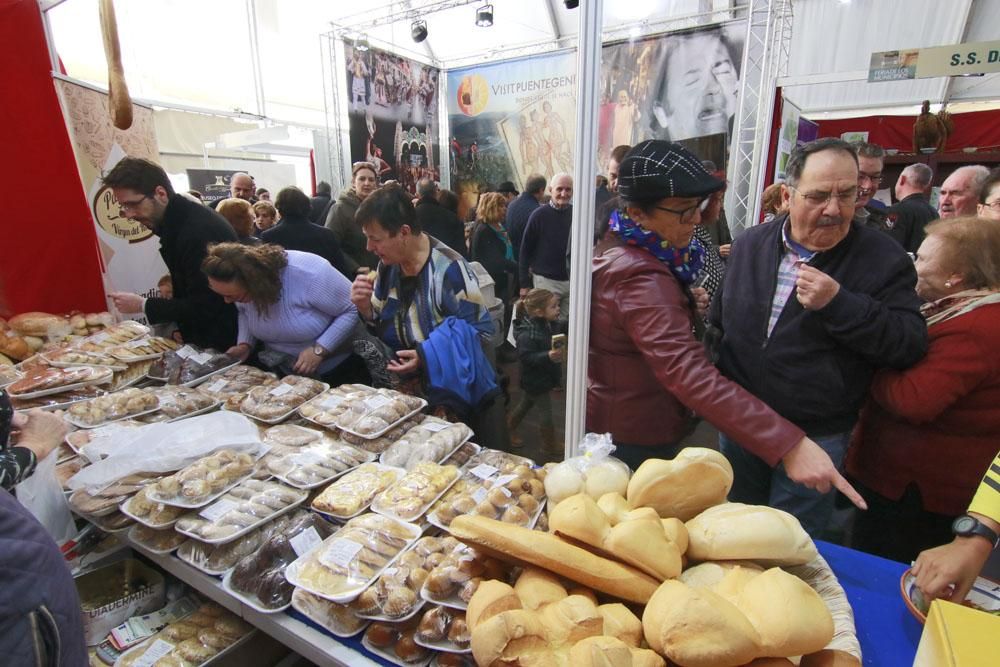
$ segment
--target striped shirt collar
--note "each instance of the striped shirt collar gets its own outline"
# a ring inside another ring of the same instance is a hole
[[[791,238],[790,230],[791,224],[789,215],[786,219],[782,227],[782,239],[785,252],[791,251],[797,255],[802,260],[808,262],[816,255],[818,251],[811,251],[795,241]]]

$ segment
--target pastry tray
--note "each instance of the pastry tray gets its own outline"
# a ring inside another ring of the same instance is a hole
[[[84,366],[98,368],[107,368],[113,371],[123,371],[127,369],[127,364],[123,363],[101,364],[97,363],[75,362],[61,361],[57,359],[52,359],[44,354],[39,354],[40,358],[44,360],[49,365],[53,367],[60,368],[79,367]]]
[[[323,389],[318,394],[295,406],[279,417],[265,419],[248,413],[243,410],[241,401],[239,412],[246,416],[262,423],[274,425],[281,423],[297,412],[302,405],[325,392],[331,387],[328,383],[322,382]],[[280,386],[280,382],[274,386],[275,387]],[[243,397],[245,401],[246,396]]]
[[[339,515],[317,509],[310,504],[310,510],[320,515],[330,521],[335,523],[342,524],[366,512],[370,512],[371,501],[356,512],[350,515]],[[376,464],[382,468],[388,468],[398,471],[399,474],[393,484],[404,476],[408,472],[401,468],[390,466],[386,466],[376,462]],[[381,491],[373,496],[372,501],[381,493]]]
[[[24,376],[23,372],[19,371],[14,367],[14,378],[5,380],[0,379],[0,389],[4,388],[9,385],[23,378]]]
[[[413,618],[419,613],[423,611],[427,602],[420,597],[418,591],[416,601],[412,609],[406,614],[397,618],[380,615],[369,615],[358,613],[354,613],[358,618],[373,621],[384,622],[389,623],[404,622]],[[371,585],[375,585],[376,581]]]
[[[296,604],[296,596],[301,589],[296,589],[292,596],[291,609],[288,613],[292,617],[305,623],[328,635],[338,638],[348,638],[356,636],[365,630],[371,624],[367,621],[361,623],[359,628],[353,632],[347,633],[333,629],[309,614],[304,608],[300,609]]]
[[[223,538],[208,539],[197,535],[197,534],[180,529],[175,526],[175,530],[180,534],[202,543],[212,545],[224,545],[236,540],[261,527],[279,517],[299,507],[307,498],[308,494],[303,492],[300,499],[262,519],[234,533]],[[299,489],[288,489],[292,491],[302,491]]]
[[[400,667],[427,667],[436,655],[432,652],[427,659],[413,662],[405,662],[393,653],[386,650],[374,647],[368,640],[367,636],[363,636],[361,643],[365,650],[368,651],[382,660],[389,662]]]
[[[333,426],[346,433],[354,435],[363,439],[370,440],[376,439],[387,433],[400,424],[411,418],[422,411],[428,404],[426,400],[422,399],[418,399],[421,403],[420,407],[414,409],[399,419],[377,432],[366,434],[359,433],[349,428],[340,427],[335,424]]]
[[[250,640],[257,632],[257,628],[251,628],[247,633],[232,644],[223,649],[207,661],[201,663],[196,667],[210,667],[222,658]],[[152,641],[154,637],[158,637],[159,631],[156,635],[144,640],[139,644],[124,651],[115,662],[113,667],[122,667],[125,656],[141,649],[144,651],[152,645]]]
[[[441,458],[434,460],[426,460],[430,462],[441,464],[449,458],[468,441],[472,438],[473,434],[470,428],[469,433],[460,443],[450,450]],[[384,462],[383,458],[388,450],[396,444],[398,444],[398,440],[395,444],[391,445],[378,455],[379,463],[386,465],[391,465]],[[464,466],[456,465],[457,468],[461,469]],[[414,428],[420,428],[420,425],[419,425]]]
[[[448,457],[441,461],[441,465],[455,465],[461,469],[463,469],[468,462],[470,460],[481,452],[483,448],[479,445],[466,440],[465,442],[448,455]],[[451,462],[450,460],[458,450],[466,446],[471,446],[473,452],[467,460],[460,464]]]
[[[471,645],[464,649],[458,647],[450,641],[436,642],[430,642],[421,639],[418,633],[414,633],[414,642],[418,645],[436,651],[449,653],[466,654],[471,655],[472,651]]]
[[[178,348],[172,348],[160,352],[141,355],[121,355],[114,352],[119,348],[126,347],[130,347],[132,343],[144,341],[144,338],[138,338],[116,345],[108,350],[108,354],[118,360],[128,363],[135,363],[143,361],[155,360],[160,358],[168,351],[176,350]],[[157,337],[164,341],[162,337]]]
[[[79,491],[80,492],[86,493],[85,489],[78,489],[70,492],[69,496],[67,496],[67,502],[71,511],[86,519],[99,518],[109,515],[119,510],[119,507],[122,501],[117,504],[112,504],[107,508],[98,512],[87,512],[77,509],[71,501],[70,503],[70,498]],[[131,494],[120,494],[120,496],[133,495]]]
[[[202,501],[198,502],[187,502],[176,498],[168,500],[157,497],[154,497],[147,492],[147,496],[150,501],[164,504],[186,509],[199,509],[210,504],[252,476],[252,471],[243,476],[238,478],[221,490],[212,494]]]
[[[283,612],[291,607],[291,600],[285,605],[272,609],[261,606],[257,600],[238,591],[231,586],[231,580],[233,569],[231,568],[225,575],[222,581],[223,588],[227,593],[246,605],[258,612],[264,614],[274,614]]]
[[[133,533],[137,526],[133,525],[129,531],[128,537],[129,541],[156,555],[168,555],[177,549],[183,542],[179,542],[177,546],[165,550],[163,549],[156,549],[137,539]]]
[[[342,447],[346,447],[354,450],[363,455],[364,460],[357,464],[337,473],[330,477],[318,482],[310,484],[303,484],[294,482],[287,479],[284,474],[280,474],[272,473],[272,476],[283,483],[296,489],[311,490],[333,482],[360,466],[374,461],[376,457],[374,454],[354,447],[345,443],[331,446]],[[304,445],[302,449],[309,447],[309,445]]]
[[[119,417],[95,424],[87,424],[67,414],[62,417],[66,422],[81,429],[96,429],[111,424],[115,422],[129,419],[133,419],[159,411],[160,408],[158,404],[156,407],[136,413],[125,415]]]
[[[102,516],[88,515],[80,513],[81,516],[96,526],[102,531],[109,534],[119,533],[130,530],[136,526],[134,522],[129,523],[124,526],[117,528],[112,528],[104,525],[104,519],[112,513],[100,515]]]
[[[131,513],[128,508],[132,500],[135,496],[133,495],[119,505],[119,510],[125,515],[142,525],[152,529],[161,530],[172,527],[182,515],[168,522],[160,524],[154,524],[143,518],[141,518]]]
[[[461,477],[461,469],[457,475],[428,503],[422,506],[422,510],[415,516],[409,519],[405,519],[397,515],[388,508],[377,508],[376,503],[380,496],[397,484],[405,475],[405,474],[381,493],[374,498],[371,505],[371,511],[403,523],[415,523],[423,518],[426,524],[426,514],[440,499]]]
[[[79,382],[26,393],[18,394],[8,391],[9,395],[14,399],[28,399],[49,396],[93,385],[111,384],[113,377],[113,373],[110,368],[106,368],[107,372],[89,380]],[[98,367],[90,366],[86,368],[96,368]]]
[[[204,382],[214,376],[242,363],[237,359],[232,363],[210,372],[204,375],[177,385],[171,385],[192,388]],[[168,384],[168,378],[155,376],[147,372],[145,377],[152,380]]]
[[[178,421],[210,412],[218,408],[223,403],[217,400],[209,405],[189,413],[163,420],[162,423],[170,423]],[[159,422],[152,421],[150,422],[143,422],[146,423],[161,423]]]
[[[366,589],[381,576],[383,572],[394,564],[401,554],[407,551],[422,536],[422,529],[418,526],[411,523],[400,522],[411,532],[412,536],[396,555],[377,571],[365,582],[345,592],[334,594],[327,594],[312,588],[299,579],[299,570],[314,551],[325,548],[331,540],[336,539],[341,530],[339,529],[327,538],[287,566],[285,573],[286,579],[295,586],[322,598],[338,603],[347,603],[353,601]]]

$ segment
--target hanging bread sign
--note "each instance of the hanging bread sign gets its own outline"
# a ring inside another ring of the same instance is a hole
[[[112,0],[100,0],[99,7],[105,55],[108,65],[109,101],[109,110],[113,124],[117,129],[126,130],[130,128],[133,120],[132,111],[132,104],[130,99],[122,65],[120,47],[114,9]]]

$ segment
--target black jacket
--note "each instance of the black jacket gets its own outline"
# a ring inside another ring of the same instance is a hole
[[[462,255],[463,257],[468,258],[468,252],[465,241],[465,227],[458,217],[432,197],[423,197],[417,204],[415,208],[417,221],[424,232],[440,241]]]
[[[552,361],[548,355],[551,348],[552,335],[558,332],[554,329],[557,325],[542,318],[525,316],[515,321],[517,350],[521,365],[521,373],[520,386],[529,394],[543,394],[561,385],[561,364]]]
[[[222,216],[203,205],[192,202],[176,193],[169,201],[163,219],[156,232],[160,239],[160,253],[170,273],[173,289],[173,299],[151,298],[146,300],[145,313],[152,324],[176,322],[185,342],[201,347],[210,347],[223,352],[236,343],[237,334],[237,314],[234,304],[226,304],[222,297],[211,290],[201,268],[209,244],[219,242],[236,242],[238,238],[235,231]]]
[[[477,222],[472,233],[470,259],[480,263],[495,281],[495,293],[498,298],[505,301],[510,297],[509,290],[512,275],[517,273],[518,266],[516,262],[506,259],[506,246],[496,231],[484,222]]]
[[[355,267],[349,263],[341,251],[335,235],[330,229],[309,222],[306,218],[284,217],[278,224],[262,233],[261,238],[264,243],[278,244],[287,250],[295,250],[315,254],[325,258],[333,266],[350,280],[353,280]]]
[[[333,232],[341,250],[355,268],[364,266],[374,269],[378,266],[379,260],[377,256],[366,249],[367,241],[362,229],[355,221],[355,216],[361,202],[353,188],[349,188],[341,192],[336,202],[329,207],[325,222],[325,227]],[[350,276],[354,275],[354,269]]]
[[[332,200],[331,195],[319,194],[310,198],[310,211],[308,217],[311,222],[322,225],[325,221],[327,212]]]
[[[539,205],[538,200],[531,193],[523,192],[508,205],[504,224],[510,236],[516,261],[519,259],[520,246],[529,217]]]
[[[886,211],[887,219],[887,233],[898,241],[907,252],[916,253],[925,236],[924,231],[925,226],[939,217],[938,211],[933,208],[922,194],[915,193],[906,197]]]
[[[845,238],[834,248],[816,254],[809,264],[834,278],[842,286],[830,303],[819,311],[805,311],[792,292],[769,338],[767,328],[783,248],[782,229],[788,214],[782,214],[772,221],[750,228],[735,240],[723,284],[712,303],[710,322],[721,331],[718,366],[721,371],[813,437],[850,431],[868,393],[872,375],[879,368],[905,369],[925,355],[928,343],[926,322],[919,312],[920,300],[915,292],[916,276],[913,263],[899,245],[880,232],[854,223]]]

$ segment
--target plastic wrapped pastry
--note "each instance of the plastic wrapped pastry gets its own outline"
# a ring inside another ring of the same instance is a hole
[[[425,461],[440,462],[470,437],[473,431],[463,423],[452,423],[433,417],[427,417],[417,426],[410,430],[381,454],[380,463],[412,470],[417,464]]]
[[[252,471],[255,462],[252,456],[246,453],[224,449],[198,460],[175,474],[161,480],[147,490],[147,496],[152,500],[185,507],[196,507],[209,501],[213,496],[221,494],[224,490],[246,476]]]
[[[511,568],[495,558],[490,557],[456,540],[451,549],[444,551],[434,566],[429,571],[422,590],[422,597],[429,600],[455,608],[464,608],[483,580],[492,579],[507,581]]]
[[[206,603],[189,616],[173,622],[156,634],[122,655],[116,663],[116,667],[136,667],[140,665],[154,665],[158,667],[198,667],[241,639],[254,629],[249,624],[213,603]]]
[[[180,535],[171,529],[159,530],[154,529],[141,525],[136,525],[131,530],[129,534],[130,538],[139,544],[146,547],[155,552],[163,553],[171,551],[181,545],[185,540],[184,536]]]
[[[260,386],[269,386],[278,383],[277,376],[272,373],[261,370],[251,366],[243,365],[238,365],[231,368],[224,370],[198,386],[199,391],[223,401],[234,395],[242,395],[254,388]]]
[[[184,513],[184,509],[151,500],[147,497],[147,490],[143,488],[121,506],[123,511],[148,527],[159,529],[167,528],[173,525],[180,516]]]
[[[154,362],[149,371],[150,377],[160,379],[172,385],[193,383],[202,378],[234,364],[237,360],[224,354],[211,349],[201,350],[190,345],[185,345],[180,348],[166,353],[158,360]]]
[[[141,418],[141,422],[148,423],[178,419],[208,410],[219,404],[218,400],[203,393],[200,390],[171,385],[146,390],[155,395],[159,401],[160,411]]]
[[[313,379],[297,376],[285,376],[277,384],[264,387],[255,387],[249,391],[240,406],[241,411],[247,415],[265,421],[276,421],[284,418],[304,403],[326,389],[327,385]]]
[[[292,597],[291,604],[294,609],[338,636],[347,637],[355,635],[368,625],[368,620],[359,618],[353,613],[348,605],[335,603],[308,592],[300,588],[295,588]]]
[[[273,452],[268,455],[267,468],[269,472],[288,484],[300,488],[314,488],[361,464],[371,460],[373,455],[346,445],[336,444],[332,441],[326,439],[301,447],[286,448],[283,453]]]
[[[473,514],[499,520],[519,526],[527,526],[535,520],[545,500],[544,478],[546,473],[544,468],[534,468],[525,463],[518,463],[514,458],[487,456],[475,456],[465,469],[461,479],[436,503],[429,513],[429,520],[436,525],[447,528],[455,517],[464,514]],[[493,461],[497,466],[474,462],[487,459]]]
[[[249,479],[245,481],[199,512],[185,515],[174,526],[178,532],[209,543],[226,543],[260,526],[278,514],[288,510],[305,500],[307,493],[276,482],[268,482]]]
[[[453,466],[444,466],[429,462],[423,462],[418,464],[403,477],[376,497],[372,503],[372,509],[377,512],[396,517],[404,521],[413,521],[419,519],[446,489],[457,479],[458,469]]]
[[[345,475],[325,489],[313,500],[312,507],[316,510],[343,519],[351,517],[366,509],[377,495],[394,483],[401,476],[402,471],[373,463],[366,463]]]
[[[124,390],[72,405],[67,411],[68,419],[78,425],[88,427],[96,427],[108,422],[156,410],[159,406],[159,400],[155,394],[148,390],[133,388]]]
[[[362,397],[345,399],[343,412],[335,419],[335,425],[341,429],[363,437],[377,437],[398,424],[411,414],[423,408],[427,403],[420,399],[388,389],[381,389]]]

